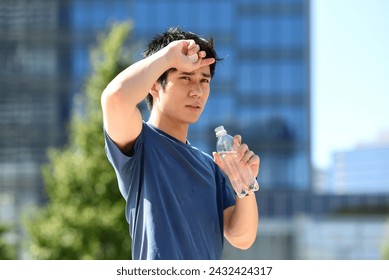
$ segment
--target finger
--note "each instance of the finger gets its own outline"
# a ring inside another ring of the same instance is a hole
[[[189,45],[188,48],[187,55],[192,55],[198,53],[200,50],[200,46],[196,44],[194,44],[194,45],[190,47]]]
[[[204,51],[198,51],[198,53],[197,53],[200,58],[205,58],[206,56],[206,52]]]
[[[247,163],[248,167],[249,165],[251,169],[254,176],[257,177],[258,175],[259,170],[260,166],[260,157],[256,155],[254,155]]]
[[[195,53],[191,55],[188,54],[187,57],[188,57],[190,61],[194,63],[198,61],[199,58],[197,53]]]
[[[243,158],[249,150],[247,145],[245,144],[240,145],[236,143],[237,147],[238,146],[236,149],[236,150],[238,153],[238,157],[239,161],[242,161]],[[248,160],[247,158],[246,162]]]
[[[187,48],[186,55],[192,63],[193,63],[197,62],[199,57],[197,53],[200,51],[200,46],[197,44],[196,44],[194,40],[190,40]]]
[[[248,161],[246,164],[252,166],[258,166],[259,168],[260,162],[260,158],[259,156],[254,154]]]
[[[193,48],[196,44],[197,43],[193,40],[186,40],[186,41],[188,44],[187,48],[188,50]]]
[[[247,151],[246,151],[240,160],[240,163],[244,165],[248,164],[250,160],[251,163],[251,159],[255,156],[254,152],[253,152],[249,150]]]
[[[215,59],[213,58],[208,58],[204,59],[200,59],[197,61],[200,61],[200,67],[207,66],[212,64],[215,63]]]
[[[238,144],[241,144],[242,143],[242,139],[241,135],[235,135],[234,138],[234,142]]]

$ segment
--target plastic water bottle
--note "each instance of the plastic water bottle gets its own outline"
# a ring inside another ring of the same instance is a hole
[[[253,175],[250,167],[241,164],[237,154],[237,147],[238,149],[240,144],[234,143],[232,136],[227,133],[223,126],[218,126],[215,130],[217,141],[216,149],[221,158],[223,162],[224,167],[224,171],[228,177],[235,191],[239,198],[245,197],[246,195],[250,194],[259,189],[258,183],[256,179]]]

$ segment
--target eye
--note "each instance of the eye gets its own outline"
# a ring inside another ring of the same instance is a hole
[[[179,78],[183,80],[188,80],[189,82],[190,78],[189,76],[183,76]]]
[[[201,82],[206,83],[210,83],[210,80],[208,79],[202,79]]]

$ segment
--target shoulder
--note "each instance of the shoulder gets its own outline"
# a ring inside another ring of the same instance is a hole
[[[221,173],[220,169],[214,161],[213,157],[207,153],[197,148],[198,147],[191,146],[193,153],[196,154],[199,159],[203,161],[202,162],[210,167],[215,174]]]

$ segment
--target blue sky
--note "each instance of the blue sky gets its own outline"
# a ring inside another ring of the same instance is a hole
[[[374,140],[382,130],[389,130],[389,1],[385,0],[311,0],[311,33],[312,85],[311,89],[312,97],[312,152],[313,162],[317,167],[326,168],[331,164],[331,156],[334,151],[351,149],[359,143]]]

